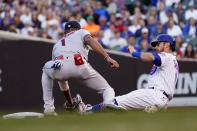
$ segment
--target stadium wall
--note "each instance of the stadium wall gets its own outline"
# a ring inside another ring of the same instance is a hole
[[[13,39],[8,39],[9,35],[8,38],[0,38],[0,109],[3,108],[7,109],[14,108],[42,108],[43,103],[42,98],[42,91],[41,82],[42,68],[45,62],[51,59],[51,53],[54,42],[45,40],[37,39],[29,39],[23,38],[17,39],[10,37]],[[110,68],[108,64],[103,60],[103,58],[92,51],[90,51],[89,57],[89,61],[92,66],[105,78],[114,89],[117,95],[122,95],[136,89],[144,88],[147,82],[148,74],[153,64],[149,63],[145,63],[133,58],[128,54],[112,51],[107,50],[110,55],[119,62],[120,68],[116,70]],[[174,99],[170,102],[169,106],[197,106],[197,61],[178,61],[180,68],[180,73],[175,91],[175,95]],[[76,93],[80,93],[85,103],[95,104],[102,101],[101,96],[91,90],[76,83],[71,81],[70,83],[70,87],[73,97]],[[65,100],[59,89],[58,85],[55,82],[54,91],[55,103],[56,107],[62,107]]]

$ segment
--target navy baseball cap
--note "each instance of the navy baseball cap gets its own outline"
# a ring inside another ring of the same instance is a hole
[[[66,23],[64,29],[65,31],[72,28],[81,29],[81,28],[80,24],[76,21],[70,21]]]
[[[159,42],[169,42],[172,48],[172,51],[176,51],[175,50],[176,43],[170,35],[165,34],[161,34],[157,36],[159,37],[156,38],[156,41],[151,42],[151,44],[154,48]]]

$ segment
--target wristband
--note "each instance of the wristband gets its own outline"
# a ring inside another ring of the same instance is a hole
[[[132,56],[138,58],[142,57],[141,56],[141,52],[132,52]]]
[[[109,57],[108,53],[104,58],[104,60],[108,59],[106,58]]]

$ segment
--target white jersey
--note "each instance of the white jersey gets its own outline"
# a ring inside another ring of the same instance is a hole
[[[162,52],[158,54],[160,56],[161,60],[161,66],[155,66],[154,64],[150,74],[148,81],[147,88],[153,87],[157,89],[165,91],[168,94],[173,96],[175,87],[177,80],[179,72],[179,69],[177,61],[175,56],[171,54],[163,52]]]
[[[88,59],[89,47],[85,44],[84,39],[85,35],[90,34],[89,32],[83,29],[79,29],[81,30],[73,31],[67,34],[54,45],[52,53],[52,58],[53,60],[57,57],[62,55],[71,54],[79,53],[80,54],[87,60]]]

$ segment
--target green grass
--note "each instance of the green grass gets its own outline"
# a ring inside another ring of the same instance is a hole
[[[197,131],[197,107],[190,107],[186,108],[170,108],[166,111],[162,111],[152,114],[150,114],[140,111],[133,110],[128,112],[121,112],[117,111],[109,112],[110,111],[105,112],[86,115],[82,116],[76,113],[60,112],[59,110],[59,116],[55,117],[51,117],[37,118],[15,119],[2,119],[2,113],[0,116],[0,131]]]

